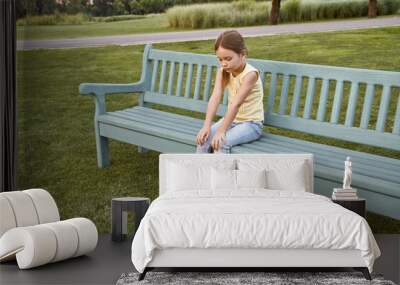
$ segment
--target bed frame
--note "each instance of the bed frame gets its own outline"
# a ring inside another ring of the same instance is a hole
[[[170,248],[168,249],[157,249],[154,253],[153,259],[139,276],[139,280],[143,280],[147,272],[156,268],[192,268],[196,267],[231,268],[236,268],[242,272],[246,268],[297,268],[311,267],[326,268],[350,267],[362,272],[367,281],[372,279],[359,250],[300,249],[268,249],[230,248],[218,249],[212,248],[208,249],[186,248]],[[177,159],[205,159],[209,160],[218,159],[219,155],[211,154],[202,154],[201,156],[193,154],[161,154],[159,161],[159,185],[160,195],[166,191],[164,187],[166,179],[166,161]],[[310,182],[308,192],[313,192],[313,156],[310,154],[229,154],[230,158],[266,157],[281,158],[293,157],[304,158],[308,163],[310,172],[309,175]]]

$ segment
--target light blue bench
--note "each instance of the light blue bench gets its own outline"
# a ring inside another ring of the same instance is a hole
[[[261,78],[265,87],[265,125],[285,129],[356,143],[385,148],[396,152],[400,152],[400,72],[394,72],[281,62],[265,60],[248,59],[250,63],[261,71]],[[95,126],[98,167],[105,167],[109,164],[108,145],[109,138],[136,145],[143,151],[147,149],[169,153],[191,153],[195,151],[195,137],[203,122],[202,120],[176,113],[162,111],[154,108],[154,104],[205,113],[218,64],[215,56],[159,50],[146,45],[143,56],[142,74],[139,82],[131,84],[106,84],[84,83],[80,85],[80,94],[94,95],[96,107],[94,120]],[[333,187],[339,187],[342,183],[345,156],[351,156],[353,163],[353,187],[358,188],[360,196],[367,199],[367,210],[400,219],[400,160],[268,133],[264,133],[261,139],[251,143],[233,147],[232,153],[266,152],[271,153],[313,153],[315,157],[315,192],[330,196]],[[105,106],[105,96],[114,93],[140,93],[139,106],[107,113]],[[225,113],[227,102],[227,91],[218,110],[218,116]]]

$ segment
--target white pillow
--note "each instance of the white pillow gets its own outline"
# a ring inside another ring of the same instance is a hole
[[[267,177],[267,189],[280,190],[303,191],[310,189],[308,176],[308,167],[306,161],[297,159],[282,159],[276,160],[268,159],[237,159],[238,170],[249,170],[266,169]]]
[[[166,184],[167,191],[181,191],[197,189],[206,190],[211,190],[211,171],[213,168],[220,169],[235,169],[235,160],[207,161],[203,161],[177,160],[168,162],[167,179]]]
[[[236,188],[236,171],[231,169],[222,169],[212,168],[211,173],[211,189],[214,190],[222,189],[229,190],[235,190]]]
[[[238,190],[242,188],[266,188],[267,184],[266,175],[266,170],[241,170],[219,169],[213,168],[211,178],[211,188],[214,190]]]
[[[240,188],[267,188],[267,171],[264,169],[260,170],[236,170],[236,175],[237,187]]]
[[[268,183],[267,188],[274,190],[280,190],[301,191],[306,192],[307,183],[304,168],[304,162],[303,165],[299,164],[295,165],[292,167],[284,169],[271,169],[267,171],[267,179]]]

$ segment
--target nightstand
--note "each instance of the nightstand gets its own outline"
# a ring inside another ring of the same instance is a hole
[[[134,235],[139,225],[141,220],[144,216],[150,204],[150,199],[141,197],[125,197],[121,198],[112,198],[112,241],[121,241],[125,239],[128,233],[127,226],[127,211],[134,213],[135,217],[135,222]]]
[[[361,198],[353,200],[338,200],[332,199],[333,202],[340,205],[345,208],[354,212],[358,214],[364,218],[366,218],[366,200]]]

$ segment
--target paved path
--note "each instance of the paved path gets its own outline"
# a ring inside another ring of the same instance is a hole
[[[25,50],[55,48],[70,48],[93,47],[112,45],[137,45],[147,43],[174,42],[215,39],[225,28],[217,28],[219,29],[198,30],[183,32],[173,32],[144,34],[122,35],[116,36],[90,37],[70,39],[44,40],[29,40],[17,42],[17,50]],[[234,28],[246,37],[251,37],[295,33],[326,32],[370,28],[376,28],[392,26],[400,26],[400,17],[396,16],[394,17],[387,17],[371,19],[364,19],[336,21],[314,22],[295,24],[283,24],[275,26],[260,26],[240,28]]]

